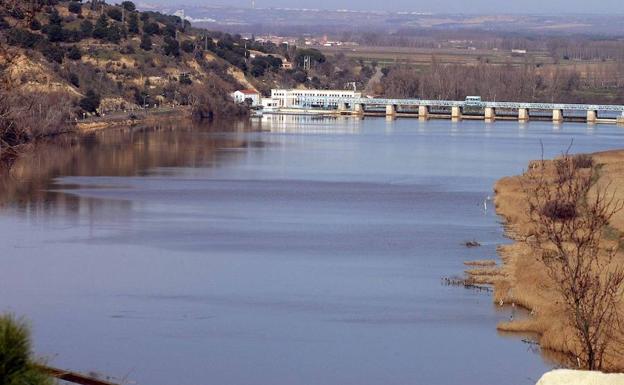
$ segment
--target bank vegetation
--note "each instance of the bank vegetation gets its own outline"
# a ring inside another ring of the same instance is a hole
[[[495,281],[495,301],[500,304],[511,304],[528,309],[531,313],[528,318],[498,324],[501,331],[538,333],[541,347],[546,351],[559,352],[558,358],[569,367],[593,370],[624,371],[624,247],[624,214],[622,210],[624,199],[624,151],[617,151],[586,156],[573,156],[566,154],[556,160],[532,162],[528,170],[521,176],[501,179],[496,185],[496,205],[498,213],[506,219],[507,233],[515,242],[499,248],[503,264],[501,277]]]

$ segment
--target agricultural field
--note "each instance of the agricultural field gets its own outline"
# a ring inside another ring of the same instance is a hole
[[[335,55],[341,53],[351,58],[364,61],[365,65],[375,62],[382,66],[389,66],[397,64],[404,64],[418,66],[428,65],[434,60],[442,64],[478,64],[483,62],[491,64],[505,64],[510,63],[519,65],[528,62],[545,65],[555,63],[547,52],[530,52],[526,54],[513,54],[508,51],[478,49],[452,48],[443,48],[435,49],[427,48],[360,46],[335,46],[333,47],[315,47],[327,55]]]

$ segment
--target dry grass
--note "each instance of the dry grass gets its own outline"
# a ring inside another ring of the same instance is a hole
[[[498,181],[495,187],[496,194],[495,201],[497,212],[505,218],[507,235],[516,241],[514,244],[500,246],[498,250],[503,262],[502,274],[494,284],[494,299],[496,303],[512,304],[523,307],[531,311],[532,315],[529,319],[502,323],[497,326],[499,330],[508,332],[537,333],[542,348],[569,354],[580,350],[575,343],[574,331],[568,324],[562,308],[560,295],[554,289],[541,261],[533,255],[531,249],[524,241],[524,236],[528,234],[529,228],[528,207],[522,183],[526,183],[528,179],[524,176],[504,178]],[[610,186],[610,190],[615,192],[617,199],[624,200],[624,150],[595,154],[593,157],[600,170],[597,186]],[[624,212],[618,212],[611,222],[612,232],[611,237],[621,244],[624,231]],[[607,357],[609,370],[624,370],[624,357],[619,353],[613,352]],[[624,254],[621,249],[617,261],[624,264]],[[620,350],[624,350],[624,346],[616,346]],[[572,362],[562,362],[567,365]]]
[[[468,266],[483,267],[491,266],[496,266],[497,263],[496,260],[495,260],[490,259],[486,260],[464,261],[464,265]]]
[[[467,278],[477,284],[481,284],[494,285],[498,281],[504,277],[504,272],[498,268],[486,267],[484,268],[478,268],[467,270],[466,269],[465,274],[470,278]]]

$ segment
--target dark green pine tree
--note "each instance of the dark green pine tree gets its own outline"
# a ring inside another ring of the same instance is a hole
[[[107,37],[108,33],[108,23],[107,18],[103,13],[98,19],[93,30],[92,36],[95,38],[100,39],[104,39]]]
[[[128,32],[132,34],[138,34],[139,32],[139,24],[138,17],[137,13],[134,13],[134,12],[129,15],[128,20]]]
[[[141,39],[140,48],[146,51],[150,51],[152,48],[152,42],[151,37],[147,34],[143,34]]]

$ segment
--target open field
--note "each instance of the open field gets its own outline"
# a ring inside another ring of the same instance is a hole
[[[515,54],[509,51],[480,49],[452,48],[433,48],[388,47],[366,46],[335,46],[329,47],[320,46],[314,47],[327,55],[333,56],[340,53],[350,58],[361,60],[366,64],[377,63],[382,66],[388,66],[400,64],[422,67],[430,65],[434,60],[442,64],[475,65],[481,63],[505,65],[504,64],[520,65],[528,63],[532,63],[546,70],[556,68],[574,68],[578,70],[584,75],[602,68],[607,68],[614,65],[615,61],[609,60],[604,61],[596,60],[564,60],[557,62],[545,51],[528,52],[527,54]]]
[[[434,59],[443,64],[476,64],[484,61],[493,64],[523,64],[529,59],[536,63],[547,64],[554,64],[554,60],[545,52],[528,53],[527,55],[515,55],[509,52],[479,49],[474,50],[462,48],[443,48],[435,49],[425,48],[391,47],[354,46],[326,47],[315,47],[327,55],[334,55],[341,53],[348,57],[363,61],[368,64],[374,61],[381,65],[407,64],[414,65],[429,65]]]

